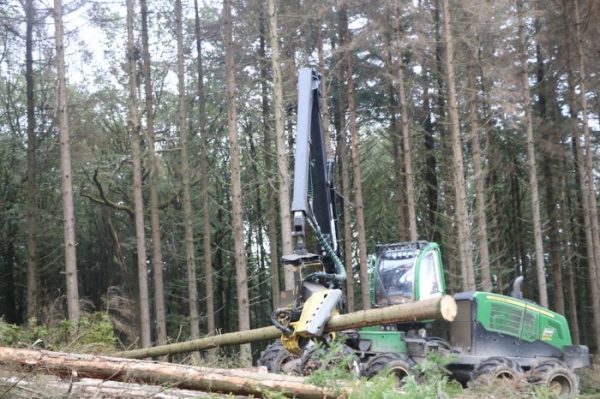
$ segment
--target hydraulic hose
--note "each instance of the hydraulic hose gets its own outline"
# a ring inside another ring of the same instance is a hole
[[[325,272],[321,272],[315,273],[315,277],[327,277],[332,278],[338,282],[342,282],[346,280],[347,276],[345,268],[342,262],[327,241],[327,240],[316,225],[312,225],[315,231],[319,242],[323,247],[327,253],[332,259],[336,267],[336,274],[331,275],[331,274]]]

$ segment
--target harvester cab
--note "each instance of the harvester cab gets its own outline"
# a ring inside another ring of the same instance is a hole
[[[439,246],[437,244],[424,241],[376,245],[376,254],[371,256],[369,262],[369,267],[371,294],[371,301],[376,307],[380,307],[444,296],[446,287]]]

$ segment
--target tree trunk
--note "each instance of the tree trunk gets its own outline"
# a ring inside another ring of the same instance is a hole
[[[271,50],[271,56],[273,80],[273,103],[275,122],[275,127],[279,189],[280,218],[282,239],[282,250],[283,254],[291,254],[293,250],[292,241],[291,206],[290,199],[288,173],[288,162],[285,135],[283,115],[284,104],[283,99],[283,87],[280,52],[279,45],[277,13],[276,4],[275,0],[267,0],[269,23],[269,35]],[[290,293],[290,297],[285,299],[285,303],[291,303],[292,299],[291,294],[294,288],[294,282],[293,271],[290,265],[284,271],[284,289],[286,293]]]
[[[260,39],[259,56],[261,60],[260,68],[261,84],[261,95],[263,126],[263,156],[265,164],[267,182],[266,183],[267,208],[269,247],[272,301],[272,309],[280,308],[280,298],[281,290],[280,285],[278,239],[277,220],[278,216],[277,211],[277,204],[275,188],[277,184],[272,177],[273,173],[272,139],[273,129],[270,120],[268,82],[268,60],[266,56],[266,32],[265,9],[261,7]]]
[[[591,234],[589,227],[589,215],[584,180],[581,146],[577,114],[577,102],[576,98],[573,68],[572,36],[566,46],[568,60],[567,65],[567,94],[569,109],[569,118],[570,130],[573,135],[571,146],[576,185],[580,189],[576,195],[580,208],[572,218],[581,223],[573,223],[565,238],[569,242],[577,242],[585,240],[585,245],[571,246],[573,253],[568,257],[567,278],[569,305],[569,320],[574,344],[580,344],[581,337],[577,315],[577,305],[574,284],[574,276],[576,272],[573,264],[576,258],[587,258],[590,275],[595,264],[593,259]],[[591,308],[593,316],[591,324],[595,327],[600,319],[600,302],[592,301]],[[564,15],[568,17],[570,4],[563,0]],[[565,215],[567,210],[561,208],[561,214]],[[598,295],[598,291],[594,292],[592,284],[592,295]],[[564,185],[568,183],[563,180]]]
[[[401,129],[402,135],[403,153],[406,193],[406,203],[408,214],[408,219],[409,237],[410,241],[416,241],[418,237],[416,218],[414,185],[413,183],[412,160],[410,146],[410,135],[407,103],[404,84],[404,75],[401,43],[402,39],[400,27],[401,23],[400,18],[400,7],[399,0],[394,0],[394,30],[397,55],[396,53],[398,76],[398,88],[401,118]]]
[[[531,204],[535,250],[536,269],[537,273],[539,297],[539,302],[542,307],[548,307],[548,300],[543,248],[542,233],[538,187],[536,162],[535,155],[535,140],[533,134],[533,115],[532,117],[529,83],[527,46],[525,34],[525,26],[522,0],[517,0],[517,9],[519,21],[519,39],[521,47],[520,51],[521,73],[521,81],[523,93],[523,105],[525,113],[527,152],[527,161],[531,194]]]
[[[482,65],[481,52],[478,55],[478,63],[481,78],[480,89],[482,93],[483,111],[483,118],[485,122],[486,157],[488,161],[488,177],[487,175],[490,199],[490,215],[491,221],[490,232],[492,232],[492,251],[494,260],[494,268],[497,280],[495,281],[498,292],[502,292],[503,283],[503,279],[499,229],[499,209],[498,205],[499,189],[496,184],[497,180],[498,161],[494,151],[498,151],[494,133],[491,125],[492,117],[492,112],[490,108],[488,88],[492,83],[488,84],[490,78],[485,73]]]
[[[401,129],[399,126],[397,118],[398,107],[398,103],[396,99],[396,90],[394,86],[394,81],[390,80],[388,91],[389,133],[391,141],[391,150],[393,161],[393,189],[395,193],[395,198],[397,226],[397,231],[398,241],[408,241],[409,233],[406,228],[407,222],[405,204],[406,194],[405,190],[406,186],[403,177],[407,176],[404,172],[401,149]],[[393,66],[391,43],[390,50],[387,55],[388,67],[391,75],[393,76]]]
[[[581,107],[585,154],[585,166],[584,168],[583,150],[580,143],[580,136],[577,124],[574,125],[576,150],[578,169],[581,181],[582,201],[585,225],[585,230],[588,253],[588,259],[590,283],[590,290],[592,298],[598,298],[600,289],[600,256],[598,252],[600,248],[598,233],[598,218],[596,206],[596,192],[594,183],[592,151],[588,119],[587,96],[585,82],[585,67],[579,8],[579,0],[574,0],[575,39],[578,58],[580,103]],[[592,299],[592,309],[594,324],[596,332],[600,327],[600,302]],[[594,334],[596,347],[600,349],[600,334]],[[577,111],[573,108],[571,112],[574,123],[577,122]]]
[[[371,306],[368,286],[367,253],[363,200],[362,193],[362,183],[358,131],[356,120],[356,109],[354,97],[354,86],[351,55],[350,48],[350,37],[348,25],[347,9],[344,0],[338,0],[343,48],[344,53],[347,90],[347,95],[349,115],[349,127],[351,139],[351,148],[355,196],[354,200],[356,212],[356,230],[359,261],[361,296],[363,309],[370,309]]]
[[[215,369],[160,362],[146,361],[91,355],[65,353],[36,350],[4,348],[0,347],[0,363],[24,367],[28,370],[49,372],[69,379],[88,378],[117,381],[135,381],[151,384],[159,384],[180,389],[197,390],[206,392],[261,397],[267,391],[280,392],[288,397],[317,399],[338,397],[327,389],[308,384],[304,377],[289,376],[252,370],[237,369]]]
[[[467,49],[468,63],[468,81],[469,103],[469,110],[471,126],[473,159],[474,172],[476,191],[476,205],[479,249],[481,265],[481,270],[482,290],[486,292],[491,292],[491,284],[490,261],[488,242],[487,226],[484,175],[482,160],[480,140],[480,125],[478,119],[475,80],[475,62],[472,49]]]
[[[269,286],[269,281],[274,278],[267,271],[265,265],[267,254],[266,246],[268,242],[264,236],[265,229],[263,205],[263,187],[264,181],[261,179],[255,179],[250,183],[246,183],[250,186],[249,191],[254,194],[252,201],[254,203],[250,218],[253,227],[246,236],[246,251],[248,258],[256,257],[254,268],[255,269],[248,281],[249,285],[248,289],[252,298],[259,298],[256,302],[251,302],[251,324],[258,325],[263,325],[271,322],[271,310],[268,295],[265,291]],[[252,160],[256,160],[260,159],[255,143],[254,128],[253,124],[250,123],[244,126],[244,132],[247,136],[247,141],[249,148],[249,154]],[[248,166],[252,176],[264,176],[264,170],[258,167],[258,162],[253,162]]]
[[[401,128],[399,128],[397,118],[398,104],[395,97],[395,88],[392,80],[389,86],[389,99],[388,104],[390,122],[389,131],[391,138],[391,142],[393,162],[393,170],[394,188],[396,199],[397,219],[398,233],[398,237],[399,241],[407,241],[411,232],[406,230],[407,220],[405,205],[406,193],[406,185],[404,182],[406,175],[402,160],[403,156],[401,150]],[[391,51],[388,58],[390,65],[390,72],[392,69],[392,56]]]
[[[454,205],[457,191],[452,189],[452,166],[447,164],[442,164],[439,169],[441,175],[440,192],[439,198],[443,198],[444,220],[440,227],[444,229],[446,240],[445,265],[448,272],[449,280],[448,284],[449,292],[461,292],[459,280],[461,275],[457,262],[457,250],[455,221],[456,217],[456,209]],[[436,127],[439,132],[440,160],[444,161],[452,158],[452,151],[448,129],[447,104],[444,87],[444,51],[441,15],[442,9],[440,0],[436,0],[433,12],[433,19],[435,26],[435,59],[436,95],[435,102],[437,114],[436,119]],[[443,235],[441,230],[439,236]]]
[[[437,167],[437,160],[435,152],[436,143],[435,142],[432,114],[431,99],[429,93],[429,81],[428,74],[431,73],[428,69],[424,67],[421,74],[421,80],[423,87],[423,111],[425,115],[425,120],[423,124],[424,131],[425,169],[426,199],[427,219],[430,231],[426,232],[426,239],[430,240],[434,242],[441,243],[442,239],[438,220],[440,219],[439,210]]]
[[[455,82],[453,42],[451,27],[449,4],[449,0],[443,0],[444,28],[446,59],[445,58],[447,76],[448,92],[448,111],[450,122],[452,147],[453,153],[453,164],[454,186],[456,198],[456,219],[458,234],[458,241],[457,245],[459,250],[461,266],[461,272],[463,285],[462,289],[468,291],[476,289],[471,244],[470,224],[467,203],[466,186],[464,172],[462,146]]]
[[[215,333],[215,318],[214,314],[215,310],[214,302],[212,248],[211,247],[211,208],[209,192],[210,184],[209,176],[208,143],[208,131],[206,127],[206,122],[204,78],[202,55],[202,45],[201,26],[199,14],[198,0],[194,0],[195,14],[195,29],[197,57],[198,81],[198,120],[201,139],[200,164],[200,173],[202,177],[203,237],[203,251],[204,255],[203,259],[205,280],[206,302],[207,334],[211,334]]]
[[[190,188],[190,169],[188,155],[188,142],[186,108],[185,77],[185,68],[184,64],[182,7],[181,0],[175,0],[175,16],[176,20],[178,57],[177,58],[178,92],[179,120],[181,155],[181,171],[183,183],[183,198],[187,275],[188,284],[189,318],[191,330],[191,337],[196,338],[200,336],[199,325],[198,298],[195,258],[195,250],[193,228],[193,222],[194,220],[191,199]]]
[[[236,92],[235,83],[233,36],[233,24],[231,10],[231,0],[223,0],[223,24],[225,47],[226,88],[227,94],[229,137],[231,182],[232,208],[232,222],[236,276],[238,315],[238,331],[250,330],[250,320],[248,290],[246,266],[246,255],[244,245],[244,231],[242,198],[240,154],[237,127]],[[240,359],[242,365],[251,362],[250,345],[241,345],[240,350]]]
[[[37,239],[37,223],[38,207],[37,200],[38,196],[37,181],[37,158],[36,154],[37,146],[35,107],[33,64],[33,28],[35,21],[35,8],[32,0],[26,0],[25,4],[26,24],[26,72],[25,76],[26,82],[27,112],[27,321],[38,318],[38,274]]]
[[[136,67],[134,36],[134,0],[127,0],[127,49],[129,84],[129,113],[128,124],[131,137],[133,172],[133,183],[135,216],[137,260],[138,272],[140,305],[140,319],[141,343],[142,347],[150,347],[151,345],[148,281],[148,272],[146,262],[146,255],[144,221],[144,211],[142,189],[140,134],[140,124],[138,115],[137,86],[136,78],[137,74]]]
[[[344,97],[344,84],[343,86],[344,67],[343,63],[340,63],[338,69],[339,97],[337,112],[338,118],[337,153],[339,158],[341,181],[342,179],[342,197],[346,199],[350,198],[351,193],[348,160],[347,154],[348,150],[346,130],[346,125],[344,113],[345,108]],[[344,261],[347,276],[346,281],[346,291],[347,309],[350,313],[356,309],[355,289],[352,248],[351,207],[347,199],[343,201],[343,235]]]
[[[574,346],[580,344],[580,332],[578,318],[578,313],[575,292],[575,281],[573,264],[575,260],[576,256],[573,249],[573,239],[571,222],[567,206],[560,207],[560,218],[564,221],[566,226],[563,232],[566,251],[564,255],[566,267],[565,268],[567,295],[568,313],[566,313],[569,321],[569,326]],[[567,186],[566,177],[563,173],[560,178],[559,200],[561,204],[567,204],[566,194],[568,191]],[[567,166],[565,161],[564,170],[573,170]]]
[[[453,321],[457,312],[457,306],[453,296],[447,295],[441,298],[435,298],[374,309],[359,311],[330,317],[324,328],[325,332],[339,331],[383,324],[425,320],[440,320]],[[132,350],[115,353],[114,356],[129,358],[141,358],[152,357],[210,349],[223,346],[245,344],[253,342],[275,339],[281,337],[281,331],[274,326],[260,328],[244,331],[240,331],[203,338],[190,341],[150,348]]]
[[[522,200],[524,196],[522,193],[521,183],[524,179],[522,175],[522,167],[516,152],[510,155],[510,163],[511,167],[510,176],[510,191],[511,211],[508,218],[514,221],[514,227],[509,230],[509,237],[506,238],[507,242],[506,247],[513,248],[507,257],[517,259],[517,264],[514,270],[514,273],[522,275],[525,281],[529,281],[528,276],[531,264],[526,247],[521,238],[526,234],[526,229],[523,222],[524,220]],[[533,295],[528,290],[530,285],[526,285],[524,291],[524,296],[529,298]],[[514,275],[510,278],[515,279]]]
[[[160,227],[159,214],[158,179],[158,166],[159,160],[156,154],[154,146],[155,131],[154,128],[154,102],[152,88],[148,31],[148,15],[147,0],[140,0],[140,4],[142,21],[142,47],[143,67],[146,116],[146,135],[149,154],[150,168],[150,197],[151,227],[153,254],[152,262],[153,266],[153,272],[156,324],[156,336],[158,345],[163,345],[167,342],[165,307],[163,275],[163,266]]]
[[[553,292],[552,309],[558,313],[565,315],[565,303],[561,265],[561,258],[566,254],[562,253],[571,243],[560,240],[561,231],[566,232],[559,225],[560,221],[558,209],[564,209],[564,205],[559,202],[556,195],[558,184],[556,177],[556,151],[552,148],[559,148],[561,144],[557,137],[556,128],[560,122],[552,110],[553,106],[548,106],[548,102],[553,103],[552,97],[554,93],[554,88],[550,86],[551,82],[545,74],[546,67],[539,38],[536,44],[537,78],[537,97],[536,108],[539,113],[541,134],[541,142],[546,144],[542,151],[541,167],[545,188],[546,219],[548,227],[544,234],[548,237],[549,267],[551,271]],[[536,35],[541,36],[541,23],[537,17],[535,24]],[[567,223],[568,218],[562,220]]]
[[[323,13],[326,7],[322,0],[318,0],[316,5],[318,14],[316,27],[317,31],[317,47],[319,71],[320,71],[322,84],[321,87],[321,109],[325,150],[326,152],[326,157],[328,160],[333,159],[332,149],[330,137],[329,109],[327,105],[329,100],[328,95],[327,75],[325,65],[325,60],[323,44],[323,33],[322,29],[323,23]]]
[[[64,234],[66,281],[68,313],[68,319],[73,323],[78,323],[80,315],[76,253],[74,209],[73,199],[71,157],[67,102],[65,55],[63,39],[62,4],[61,0],[54,0],[54,9],[57,70],[57,82],[58,90],[57,99],[58,103],[56,115],[59,129],[60,153],[62,180],[63,220]]]

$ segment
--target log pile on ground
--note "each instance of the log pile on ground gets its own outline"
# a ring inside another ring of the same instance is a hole
[[[247,396],[237,396],[225,395],[173,388],[159,385],[152,385],[121,382],[87,378],[81,378],[77,380],[67,380],[50,374],[28,373],[4,370],[0,372],[0,398],[9,398],[14,399],[18,398],[37,399],[57,398],[68,399],[96,399],[100,398],[107,399],[189,399],[216,399],[220,398],[227,399],[247,399]]]
[[[58,377],[70,384],[69,393],[76,387],[83,395],[74,397],[83,397],[86,390],[92,392],[102,392],[101,398],[134,397],[145,391],[147,395],[156,395],[152,388],[144,385],[158,385],[160,390],[173,389],[233,395],[262,397],[265,392],[280,392],[289,397],[313,399],[332,398],[336,397],[334,392],[307,383],[305,378],[266,373],[266,369],[259,368],[249,369],[217,369],[160,362],[92,355],[55,352],[40,350],[5,348],[0,347],[0,363],[5,368],[20,370],[21,373],[30,373],[34,374],[45,373]],[[118,391],[118,387],[105,385],[108,380],[129,383],[125,388],[130,391],[126,396]],[[11,379],[3,383],[3,392],[10,392]],[[49,397],[45,395],[33,395],[31,393],[25,397]],[[81,384],[83,378],[93,378],[96,383],[87,380]],[[0,397],[20,397],[16,395],[4,396],[0,391]],[[20,387],[16,379],[13,384],[15,388]],[[60,385],[58,378],[54,383]],[[139,384],[134,388],[131,383]],[[112,391],[116,396],[109,396]]]

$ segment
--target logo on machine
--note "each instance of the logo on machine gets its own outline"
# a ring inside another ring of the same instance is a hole
[[[554,328],[545,328],[543,331],[541,339],[544,341],[551,341],[553,337],[555,330]]]

